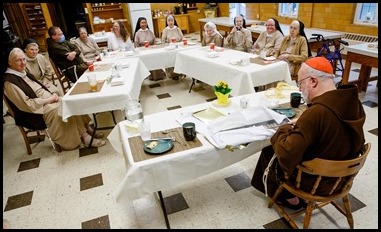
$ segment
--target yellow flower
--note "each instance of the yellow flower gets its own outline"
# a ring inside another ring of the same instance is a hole
[[[214,91],[217,92],[221,93],[222,94],[226,94],[230,93],[232,89],[230,88],[229,87],[228,83],[224,81],[223,82],[222,80],[218,82],[217,85],[214,86]]]

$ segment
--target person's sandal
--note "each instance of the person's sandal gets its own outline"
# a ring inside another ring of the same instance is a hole
[[[104,137],[104,133],[102,132],[96,132],[94,136],[94,138],[100,139]],[[91,131],[89,128],[87,131],[87,132],[91,137],[93,134],[93,130],[94,132],[93,127],[91,127]]]
[[[100,147],[105,145],[106,143],[106,141],[94,138],[92,142],[92,146],[90,147]],[[83,144],[84,142],[85,147],[89,147],[90,142],[91,140],[91,136],[89,136],[85,139],[83,139]]]

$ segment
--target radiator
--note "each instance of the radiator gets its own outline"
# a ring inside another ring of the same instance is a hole
[[[353,45],[363,43],[369,43],[378,42],[378,37],[376,36],[365,35],[359,34],[345,33],[343,37],[341,39],[349,43],[349,45]],[[347,54],[346,46],[345,46],[341,44],[340,47],[343,48],[345,48],[340,52],[343,54]]]
[[[341,40],[343,40],[349,43],[349,45],[353,45],[361,43],[367,43],[378,42],[378,36],[374,36],[359,34],[347,33],[339,31],[335,31],[317,28],[312,28],[310,29],[315,29],[321,31],[325,31],[333,33],[342,34]],[[346,55],[347,53],[346,46],[342,44],[340,44],[340,49],[343,48],[343,50],[341,50],[341,53]]]

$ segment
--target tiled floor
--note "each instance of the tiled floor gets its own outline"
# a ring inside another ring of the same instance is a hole
[[[113,192],[124,176],[125,170],[123,157],[115,152],[109,143],[92,154],[83,155],[79,150],[56,153],[48,140],[32,146],[33,154],[28,157],[21,135],[12,118],[6,115],[3,130],[3,218],[9,221],[11,228],[23,229],[42,228],[92,228],[131,229],[166,228],[159,200],[153,195],[130,202],[116,203],[112,195]],[[261,229],[288,228],[273,208],[269,210],[265,196],[251,187],[250,182],[259,154],[257,153],[247,159],[215,172],[172,189],[162,189],[171,228],[243,228]],[[369,82],[368,92],[359,94],[367,115],[364,128],[366,141],[372,143],[372,149],[364,167],[356,178],[350,199],[356,228],[378,228],[378,89],[375,82]],[[199,82],[190,94],[188,92],[192,79],[188,77],[183,80],[144,81],[141,90],[140,100],[145,114],[178,108],[207,101],[214,98],[212,88]],[[310,228],[331,228],[336,229],[349,228],[345,217],[337,212],[331,205],[313,215]],[[98,115],[101,123],[109,123],[111,117],[107,113]],[[186,37],[199,39],[198,33]],[[118,121],[122,119],[120,112],[116,112]],[[351,72],[351,79],[355,76],[357,72]],[[376,68],[373,72],[379,73]]]

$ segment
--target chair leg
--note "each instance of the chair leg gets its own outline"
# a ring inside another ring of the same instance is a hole
[[[112,117],[114,124],[114,125],[118,125],[117,124],[115,117],[114,111],[110,111],[111,115],[112,113]]]
[[[307,205],[307,207],[305,213],[303,225],[303,229],[308,229],[311,219],[312,211],[314,208],[314,202],[310,201],[309,201]]]
[[[29,140],[26,134],[26,133],[22,127],[18,126],[21,133],[23,137],[27,151],[28,155],[31,155],[32,154],[32,150],[30,145]]]
[[[349,200],[348,195],[346,195],[342,198],[343,202],[345,211],[348,223],[350,227],[350,229],[353,229],[354,227],[354,221]]]

